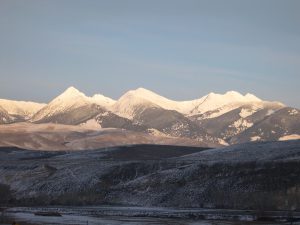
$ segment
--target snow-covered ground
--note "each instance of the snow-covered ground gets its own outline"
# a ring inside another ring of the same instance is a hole
[[[291,134],[293,135],[287,135],[279,138],[279,141],[294,140],[300,139],[300,135],[296,134]]]
[[[12,191],[12,195],[25,202],[31,199],[42,200],[41,204],[55,204],[59,205],[70,204],[97,205],[105,203],[109,204],[160,207],[231,208],[240,209],[260,207],[261,203],[256,200],[262,198],[261,192],[268,200],[267,209],[283,210],[289,207],[300,208],[300,201],[286,202],[286,198],[294,199],[293,195],[298,197],[298,191],[300,167],[300,141],[253,143],[243,144],[216,149],[209,149],[205,150],[200,148],[174,146],[138,145],[91,150],[67,152],[63,151],[47,152],[23,150],[12,148],[3,148],[0,152],[0,183],[8,185]]]

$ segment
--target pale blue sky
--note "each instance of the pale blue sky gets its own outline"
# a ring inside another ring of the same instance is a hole
[[[57,95],[70,85],[74,86],[87,94],[100,93],[118,99],[126,90],[144,87],[172,99],[180,100],[197,98],[211,92],[223,93],[229,90],[234,90],[244,93],[249,92],[268,100],[278,100],[292,106],[300,107],[300,0],[209,0],[205,1],[199,0],[108,0],[104,1],[98,0],[0,0],[0,98],[41,101],[46,102]]]

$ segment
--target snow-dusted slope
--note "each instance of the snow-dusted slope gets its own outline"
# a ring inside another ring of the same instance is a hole
[[[103,95],[99,94],[95,94],[94,96],[90,98],[90,101],[98,105],[104,106],[106,108],[110,108],[116,101]]]
[[[83,115],[92,113],[88,110],[90,110],[94,112],[91,114],[95,114],[98,108],[104,110],[115,102],[113,100],[102,95],[96,95],[92,97],[87,96],[75,88],[74,87],[70,87],[60,95],[53,100],[33,116],[32,121],[34,122],[38,121],[57,122],[63,119],[60,119],[66,116],[66,112],[70,114],[70,116],[74,115],[78,118],[85,118],[90,116],[88,115]],[[55,118],[55,121],[53,121],[49,118]],[[75,124],[78,121],[73,120]],[[57,117],[60,116],[60,118]]]
[[[231,111],[242,107],[248,108],[240,112],[240,116],[244,118],[251,115],[256,112],[263,109],[269,109],[268,113],[272,113],[281,108],[285,107],[285,105],[279,102],[258,101],[254,101],[256,102],[244,102],[246,103],[240,102],[234,102],[227,104],[215,109],[207,111],[206,112],[193,115],[194,114],[188,115],[191,117],[197,118],[197,120],[209,119],[216,118],[225,114]]]
[[[31,102],[23,101],[17,101],[2,99],[0,99],[0,106],[5,110],[9,113],[8,114],[16,116],[20,116],[26,119],[27,119],[47,104]]]
[[[268,141],[285,140],[294,138],[299,138],[300,134],[300,110],[293,108],[287,107],[278,110],[272,113],[271,113],[262,120],[257,122],[253,124],[253,126],[241,133],[231,139],[231,143],[236,144],[234,143],[239,143],[253,141]]]
[[[243,95],[237,92],[233,91],[229,91],[222,95],[222,94],[211,93],[199,99],[198,102],[199,104],[190,111],[192,115],[198,114],[202,114],[206,112],[211,111],[218,110],[220,114],[220,115],[239,107],[248,103],[251,103],[256,104],[262,102],[262,100],[251,94],[249,94]]]
[[[225,113],[221,113],[218,117],[218,114],[221,112],[217,110],[206,112],[206,113],[189,117],[190,119],[199,124],[199,126],[204,127],[211,136],[219,138],[229,143],[231,138],[250,128],[255,124],[263,120],[270,115],[281,109],[282,105],[274,103],[268,103],[261,101],[263,102],[258,102],[244,105],[240,107],[236,108]],[[221,109],[225,112],[226,107]]]
[[[44,107],[36,114],[34,116],[31,120],[36,121],[43,119],[43,118],[52,116],[70,109],[71,108],[77,108],[81,106],[88,105],[91,103],[88,97],[84,95],[84,94],[73,87],[70,87],[60,95],[57,97]]]
[[[162,108],[169,110],[175,110],[183,114],[187,114],[191,111],[190,110],[197,106],[198,100],[184,101],[176,101],[168,99],[153,92],[149,90],[142,88],[137,88],[139,89],[129,91],[122,96],[117,103],[120,101],[124,102],[126,98],[126,101],[131,101],[133,98],[139,104],[146,102],[154,104]]]

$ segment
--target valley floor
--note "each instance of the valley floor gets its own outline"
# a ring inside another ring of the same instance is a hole
[[[29,207],[9,208],[2,212],[0,224],[11,224],[12,221],[16,221],[19,223],[29,225],[64,225],[70,224],[87,225],[85,224],[94,225],[120,225],[156,225],[214,225],[251,225],[266,224],[271,225],[288,224],[292,224],[296,225],[300,223],[295,221],[300,219],[300,213],[292,213],[281,211],[271,211],[260,214],[255,211],[234,210],[188,209],[157,208],[135,207],[122,207],[103,206],[99,207],[46,207],[40,208],[36,207],[30,208]],[[37,212],[59,212],[60,216],[39,216],[34,214]],[[289,221],[293,219],[293,224]]]

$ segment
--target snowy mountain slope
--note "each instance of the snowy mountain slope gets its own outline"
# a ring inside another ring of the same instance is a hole
[[[60,95],[53,100],[34,115],[31,120],[33,122],[37,122],[41,123],[46,122],[50,122],[68,124],[79,124],[93,117],[102,112],[106,111],[106,108],[114,103],[114,101],[102,95],[96,95],[92,97],[88,97],[84,94],[73,87],[70,87]]]
[[[137,115],[143,112],[145,109],[150,108],[160,108],[160,107],[157,103],[152,100],[150,96],[152,96],[144,89],[138,89],[136,90],[132,90],[125,93],[112,107],[112,111],[116,114],[122,117],[124,117],[128,119],[132,119]]]
[[[128,118],[133,118],[134,114],[135,108],[139,108],[138,105],[147,104],[151,107],[154,105],[169,110],[175,110],[183,114],[188,115],[193,114],[191,115],[206,113],[204,112],[220,109],[223,105],[223,107],[227,106],[227,111],[231,110],[247,103],[258,103],[263,101],[252,94],[247,94],[244,96],[237,92],[231,91],[225,93],[224,95],[220,94],[211,93],[205,96],[198,99],[187,101],[176,101],[168,99],[153,92],[143,88],[138,88],[138,89],[129,91],[122,96],[116,103],[113,107],[113,111],[118,114]],[[123,109],[127,106],[126,110]],[[225,113],[226,111],[222,112]]]
[[[267,116],[273,113],[282,108],[282,105],[279,103],[273,103],[260,101],[255,103],[248,103],[244,105],[237,108],[233,107],[233,109],[227,112],[230,107],[221,108],[220,111],[216,110],[210,111],[203,114],[191,116],[189,118],[201,126],[204,127],[209,134],[215,137],[217,137],[227,142],[230,138],[246,130],[251,127],[256,123],[262,120]],[[225,112],[217,116],[222,110]]]
[[[103,95],[99,94],[96,94],[90,98],[90,101],[98,105],[102,106],[106,108],[110,108],[116,101]]]
[[[267,116],[263,120],[256,123],[250,128],[246,130],[238,135],[231,138],[231,143],[241,143],[251,141],[272,141],[286,139],[289,137],[294,137],[299,138],[300,132],[300,110],[294,108],[286,107],[275,112],[271,113]]]
[[[206,130],[189,119],[182,114],[174,110],[168,110],[161,108],[147,108],[137,115],[135,117],[133,121],[138,124],[148,127],[148,131],[156,133],[157,135],[164,136],[174,137],[187,138],[201,142],[208,143],[212,145],[216,146],[220,145],[220,141],[207,133]]]
[[[264,109],[268,109],[272,110],[273,109],[277,109],[285,107],[283,103],[278,102],[258,101],[254,102],[232,102],[215,109],[207,111],[203,113],[192,114],[188,116],[190,117],[199,120],[214,118],[218,117],[226,113],[238,108],[246,106],[246,107],[250,107],[252,109],[244,109],[246,110],[241,113],[248,114],[248,115],[257,111]],[[245,117],[245,116],[246,115],[242,116]]]
[[[139,89],[128,91],[130,92],[125,93],[125,95],[121,97],[123,101],[123,97],[134,96],[144,100],[155,104],[161,107],[162,108],[169,110],[175,110],[183,114],[188,114],[190,110],[196,106],[198,102],[198,100],[184,101],[174,101],[159,95],[149,90],[142,88],[137,88]]]
[[[99,127],[106,128],[119,128],[137,132],[152,133],[154,129],[161,132],[161,136],[190,138],[193,139],[198,139],[198,142],[202,141],[204,136],[206,135],[205,131],[196,125],[177,111],[164,109],[157,105],[141,97],[134,91],[130,91],[120,98],[112,107],[119,114],[117,114],[95,104],[95,100],[91,101],[91,99],[74,88],[70,88],[52,101],[32,118],[32,122],[45,123],[51,123],[74,124],[72,125],[81,124],[85,125],[93,120],[95,122],[99,124]],[[113,104],[111,100],[109,104]]]
[[[40,110],[40,109],[46,105],[47,104],[41,103],[30,102],[22,101],[17,101],[4,99],[0,99],[0,106],[7,111],[7,113],[14,116],[18,116],[23,118],[26,119],[30,118],[33,114]]]
[[[100,113],[104,113],[105,111],[104,109],[99,106],[95,104],[86,104],[88,105],[77,106],[73,106],[63,111],[56,112],[50,115],[47,115],[38,120],[35,120],[31,122],[40,123],[56,123],[74,125],[78,125],[92,119],[97,115]]]
[[[191,111],[191,115],[203,114],[207,112],[211,112],[205,117],[209,118],[216,117],[232,110],[246,104],[251,104],[256,105],[263,102],[262,100],[251,94],[249,94],[243,95],[237,92],[233,91],[229,91],[224,94],[219,94],[211,93],[203,97],[199,100],[200,103],[194,108]]]
[[[145,125],[149,127],[149,128],[153,128],[165,133],[167,133],[173,136],[190,136],[193,131],[200,131],[204,132],[203,130],[191,121],[178,112],[173,110],[167,110],[160,108],[149,108],[147,109],[146,109],[135,117],[134,121],[138,122],[137,123]]]

